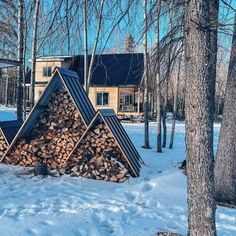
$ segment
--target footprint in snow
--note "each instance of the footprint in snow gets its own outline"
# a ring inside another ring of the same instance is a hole
[[[150,178],[149,176],[145,176],[144,179],[145,182],[147,182],[151,179]]]
[[[153,186],[151,184],[147,183],[145,183],[142,188],[141,190],[144,192],[150,192],[153,188]]]
[[[30,236],[37,235],[38,234],[37,230],[31,229],[26,229],[25,232],[24,236],[25,235],[29,235]]]
[[[136,198],[136,195],[133,193],[128,192],[124,194],[126,195],[126,197],[129,202],[134,202]]]

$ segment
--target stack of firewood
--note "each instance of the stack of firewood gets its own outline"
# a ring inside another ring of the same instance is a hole
[[[37,163],[47,163],[49,169],[58,169],[65,168],[67,158],[74,147],[86,129],[86,126],[83,121],[79,112],[75,106],[67,91],[63,89],[54,94],[52,98],[39,117],[36,123],[27,137],[25,137],[17,142],[14,146],[12,151],[5,157],[5,162],[9,164],[17,164],[25,166],[33,166]]]
[[[0,158],[3,157],[3,156],[5,153],[8,147],[8,145],[4,137],[1,132],[0,130]]]
[[[71,174],[71,176],[80,176],[100,180],[105,180],[115,182],[123,182],[129,178],[131,172],[129,167],[122,153],[116,143],[113,136],[106,125],[103,123],[97,125],[93,127],[86,133],[84,138],[80,142],[73,152],[68,161],[67,168],[66,172]]]

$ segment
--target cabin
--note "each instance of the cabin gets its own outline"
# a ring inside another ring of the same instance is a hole
[[[142,116],[143,112],[143,95],[141,83],[143,75],[143,53],[125,53],[123,54],[108,54],[96,55],[95,58],[92,70],[92,75],[89,92],[89,97],[95,109],[113,109],[118,116]],[[82,84],[84,83],[83,79],[84,75],[84,58],[83,54],[78,56],[53,56],[41,57],[36,60],[35,100],[39,99],[52,75],[53,70],[57,67],[63,67],[77,72]],[[88,64],[90,64],[91,56],[90,54],[88,57]]]

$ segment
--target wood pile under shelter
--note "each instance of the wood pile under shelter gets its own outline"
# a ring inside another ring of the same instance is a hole
[[[21,120],[14,120],[12,121],[4,121],[0,122],[0,159],[4,156],[8,148],[15,136],[18,131],[23,123],[23,121]]]
[[[71,174],[71,176],[80,176],[100,180],[104,180],[116,182],[123,182],[129,178],[129,176],[138,177],[141,166],[143,162],[137,151],[131,141],[117,117],[113,110],[108,109],[106,110],[99,110],[89,126],[71,153],[68,159],[66,172]]]
[[[2,161],[7,164],[15,164],[25,166],[35,166],[36,163],[47,163],[49,169],[55,169],[60,170],[65,168],[68,157],[70,153],[78,142],[95,115],[95,111],[80,82],[76,73],[66,69],[60,68],[56,68],[53,77],[48,84],[45,90],[41,96],[38,102],[34,107],[26,120],[14,139]]]

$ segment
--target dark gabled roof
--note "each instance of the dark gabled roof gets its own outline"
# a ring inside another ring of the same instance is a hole
[[[4,121],[0,122],[0,128],[3,134],[6,139],[9,145],[11,143],[18,131],[23,123],[23,120],[14,120],[12,121]]]
[[[92,126],[97,120],[97,119],[101,118],[108,127],[113,135],[117,143],[124,155],[131,168],[133,171],[133,176],[139,177],[139,174],[142,163],[143,165],[144,163],[142,159],[133,144],[123,127],[117,117],[113,109],[100,109],[102,110],[98,110],[96,114],[84,133],[68,157],[68,160],[78,146]]]
[[[87,127],[92,120],[95,114],[95,111],[84,89],[79,80],[77,73],[63,68],[55,68],[53,76],[38,101],[33,108],[25,122],[23,124],[19,131],[10,145],[9,150],[10,150],[16,141],[21,138],[26,136],[36,122],[39,115],[51,99],[53,93],[64,86],[67,90],[79,111]]]
[[[144,66],[143,59],[143,53],[125,53],[123,54],[109,54],[95,55],[94,65],[93,66],[92,73],[91,86],[139,86],[143,75],[143,70]],[[71,69],[75,71],[78,71],[79,77],[83,79],[84,75],[84,55],[74,57]],[[88,57],[88,64],[90,64],[91,56],[90,54]]]

